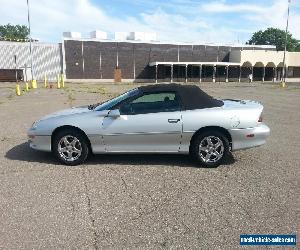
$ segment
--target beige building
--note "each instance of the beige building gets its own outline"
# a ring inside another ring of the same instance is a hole
[[[248,73],[253,75],[253,80],[262,80],[260,81],[271,80],[273,77],[273,81],[279,80],[281,79],[283,63],[284,51],[258,50],[236,50],[230,52],[229,59],[230,62],[239,63],[241,68],[248,69]],[[287,81],[300,81],[300,52],[286,52],[286,77]]]

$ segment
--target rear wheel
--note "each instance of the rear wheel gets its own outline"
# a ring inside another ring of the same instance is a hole
[[[66,165],[78,165],[84,162],[86,159],[89,153],[89,149],[87,141],[84,135],[78,131],[71,129],[67,129],[58,133],[55,137],[53,143],[53,152],[60,162],[61,162]]]
[[[228,155],[229,151],[229,142],[226,136],[221,133],[217,131],[207,131],[200,134],[195,137],[192,143],[191,148],[191,153],[193,157],[205,167],[216,167],[220,165]]]

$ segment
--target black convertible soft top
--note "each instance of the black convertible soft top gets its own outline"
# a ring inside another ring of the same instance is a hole
[[[151,85],[143,86],[139,87],[139,90],[145,93],[150,92],[168,92],[168,91],[172,92],[176,92],[179,96],[181,100],[183,108],[183,110],[187,110],[200,109],[206,108],[219,107],[223,106],[223,102],[220,100],[215,99],[203,91],[197,86],[193,85],[170,84],[154,84],[156,85]]]

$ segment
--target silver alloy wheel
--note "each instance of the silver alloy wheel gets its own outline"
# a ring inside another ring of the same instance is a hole
[[[64,160],[69,161],[74,161],[78,159],[81,155],[82,151],[82,147],[80,142],[75,136],[69,135],[65,135],[67,136],[62,137],[59,142],[58,145],[58,152],[59,154]]]
[[[203,162],[208,163],[214,163],[220,160],[222,157],[224,153],[224,146],[223,142],[219,137],[213,136],[207,136],[202,139],[199,145],[199,155]]]

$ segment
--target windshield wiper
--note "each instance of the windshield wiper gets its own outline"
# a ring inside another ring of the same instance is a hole
[[[91,110],[95,109],[99,104],[100,106],[100,103],[98,103],[94,104],[88,105],[88,109]]]
[[[98,103],[89,105],[88,104],[88,109],[91,110],[95,109],[96,107],[104,103],[104,102],[99,103],[101,102]]]

